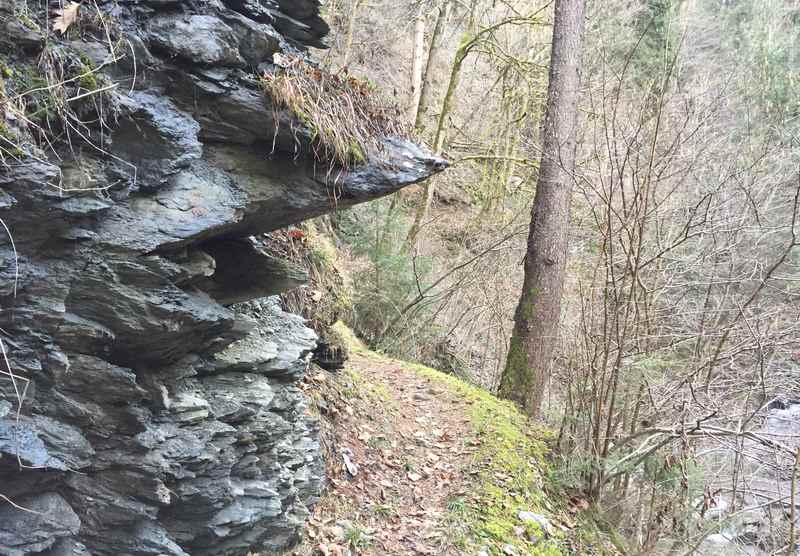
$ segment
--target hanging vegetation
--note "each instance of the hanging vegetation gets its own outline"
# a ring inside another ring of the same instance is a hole
[[[374,86],[369,81],[352,76],[345,71],[328,73],[298,57],[281,56],[276,62],[281,65],[276,73],[264,73],[260,79],[264,89],[278,110],[288,110],[301,126],[310,133],[314,157],[321,162],[345,169],[364,163],[375,153],[381,151],[383,141],[388,137],[409,137],[409,130],[402,120],[400,108],[384,100]]]

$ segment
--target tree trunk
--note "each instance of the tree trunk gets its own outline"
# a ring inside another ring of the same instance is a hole
[[[415,21],[414,46],[413,51],[411,85],[411,99],[409,109],[409,122],[416,122],[418,110],[419,110],[423,76],[423,70],[425,19],[424,12],[421,7]]]
[[[438,157],[443,153],[447,132],[447,120],[453,108],[454,97],[459,84],[462,65],[469,51],[475,43],[468,33],[460,44],[455,56],[447,89],[439,116],[433,143],[434,152]],[[435,182],[432,178],[424,183],[424,201],[416,208],[414,220],[402,248],[402,252],[410,252],[416,244],[417,238],[424,222],[430,210],[435,191]]]
[[[431,82],[434,63],[440,57],[440,53],[442,46],[441,34],[450,9],[449,1],[445,0],[439,9],[431,37],[430,46],[428,50],[420,91],[420,95],[415,117],[414,124],[415,129],[420,130],[423,124],[423,118],[430,106],[433,88]]]
[[[348,22],[346,37],[343,53],[342,67],[348,67],[349,59],[351,53],[353,38],[354,37],[355,23],[362,0],[353,0],[350,16]]]
[[[525,259],[523,289],[515,315],[515,323],[506,364],[500,384],[500,396],[513,401],[533,416],[538,416],[558,337],[562,293],[565,273],[570,215],[570,203],[575,165],[577,106],[580,92],[585,0],[556,0],[546,114],[542,134],[543,146],[540,170],[532,212],[527,251]]]

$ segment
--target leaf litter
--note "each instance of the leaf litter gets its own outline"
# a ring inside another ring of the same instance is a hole
[[[480,443],[464,411],[465,400],[449,390],[437,388],[434,382],[394,362],[356,353],[348,363],[348,370],[325,378],[314,373],[304,386],[312,399],[323,400],[322,424],[327,451],[334,456],[327,459],[328,490],[314,511],[302,543],[292,554],[299,556],[394,555],[457,555],[464,552],[454,544],[453,523],[449,518],[448,504],[469,490],[469,469]]]

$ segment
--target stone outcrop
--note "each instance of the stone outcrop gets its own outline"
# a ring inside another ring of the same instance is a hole
[[[319,16],[319,0],[122,0],[81,4],[78,19],[63,37],[49,30],[42,4],[0,0],[0,58],[3,82],[0,110],[0,218],[9,231],[0,241],[0,336],[4,351],[0,367],[0,554],[16,555],[231,555],[278,551],[292,544],[320,490],[323,470],[315,425],[297,385],[316,346],[316,336],[300,318],[286,313],[272,296],[303,281],[303,272],[272,256],[249,237],[390,193],[439,171],[445,163],[411,143],[389,137],[374,160],[344,173],[326,171],[309,156],[312,135],[266,100],[255,76],[274,70],[271,57],[279,51],[300,55],[308,46],[321,47],[328,28]],[[60,82],[33,79],[44,65],[58,74]]]

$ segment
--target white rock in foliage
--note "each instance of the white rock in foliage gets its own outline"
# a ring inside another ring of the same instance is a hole
[[[551,536],[555,533],[555,529],[548,519],[545,516],[528,511],[519,511],[518,518],[524,523],[532,523],[538,525],[539,527],[546,535]]]

